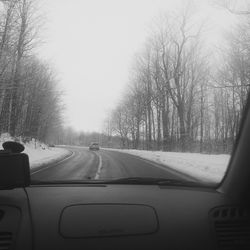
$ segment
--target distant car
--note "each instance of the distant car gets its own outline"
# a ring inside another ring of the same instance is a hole
[[[49,144],[49,147],[55,147],[55,145],[53,144]]]
[[[89,150],[100,150],[99,144],[97,143],[91,143],[90,147],[89,145]]]

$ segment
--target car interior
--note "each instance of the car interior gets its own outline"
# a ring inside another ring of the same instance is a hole
[[[44,183],[32,183],[30,176],[29,160],[27,155],[20,152],[24,149],[14,142],[4,144],[0,156],[0,250],[16,249],[139,249],[250,249],[250,209],[249,205],[250,189],[250,164],[249,144],[250,140],[250,100],[248,100],[237,141],[234,148],[229,166],[223,180],[218,186],[190,185],[163,182],[149,185],[142,182],[125,182],[99,181]]]

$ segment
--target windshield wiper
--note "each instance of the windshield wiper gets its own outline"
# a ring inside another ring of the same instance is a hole
[[[122,178],[111,180],[106,181],[105,183],[118,184],[131,184],[150,185],[159,185],[166,186],[164,185],[171,186],[204,186],[204,184],[198,182],[181,180],[175,179],[158,178],[148,177],[129,177],[127,178]]]
[[[129,177],[127,178],[110,179],[88,180],[63,180],[57,181],[59,180],[51,181],[32,181],[32,184],[36,185],[42,184],[40,185],[47,184],[122,184],[141,185],[150,185],[171,186],[178,186],[199,187],[203,187],[207,185],[204,183],[197,182],[193,181],[189,181],[174,179],[159,178],[147,177]]]

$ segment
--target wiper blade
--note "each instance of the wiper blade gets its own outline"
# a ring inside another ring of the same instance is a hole
[[[171,186],[178,186],[199,187],[204,187],[205,185],[204,183],[174,179],[161,178],[145,177],[127,177],[129,178],[108,179],[101,179],[95,180],[91,179],[83,180],[65,180],[43,181],[39,181],[33,180],[32,179],[31,184],[35,185],[54,184],[122,184],[143,185],[150,185]]]
[[[31,180],[31,185],[51,185],[56,184],[54,185],[59,184],[94,184],[103,183],[101,182],[96,182],[95,180],[91,180],[88,179],[84,180],[55,180],[45,181],[35,180]]]
[[[204,184],[198,182],[181,180],[175,179],[158,178],[146,177],[129,177],[127,178],[121,178],[112,180],[104,181],[105,183],[118,184],[139,184],[143,185],[143,184],[147,185],[151,185],[174,186],[204,186]]]

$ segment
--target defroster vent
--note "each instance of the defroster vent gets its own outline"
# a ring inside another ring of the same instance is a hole
[[[212,220],[213,228],[217,242],[218,249],[233,250],[235,249],[240,250],[250,250],[250,213],[249,209],[244,208],[235,206],[236,207],[218,207],[213,209],[210,213],[210,219]]]
[[[12,246],[12,233],[10,232],[0,232],[0,250],[10,250]]]

